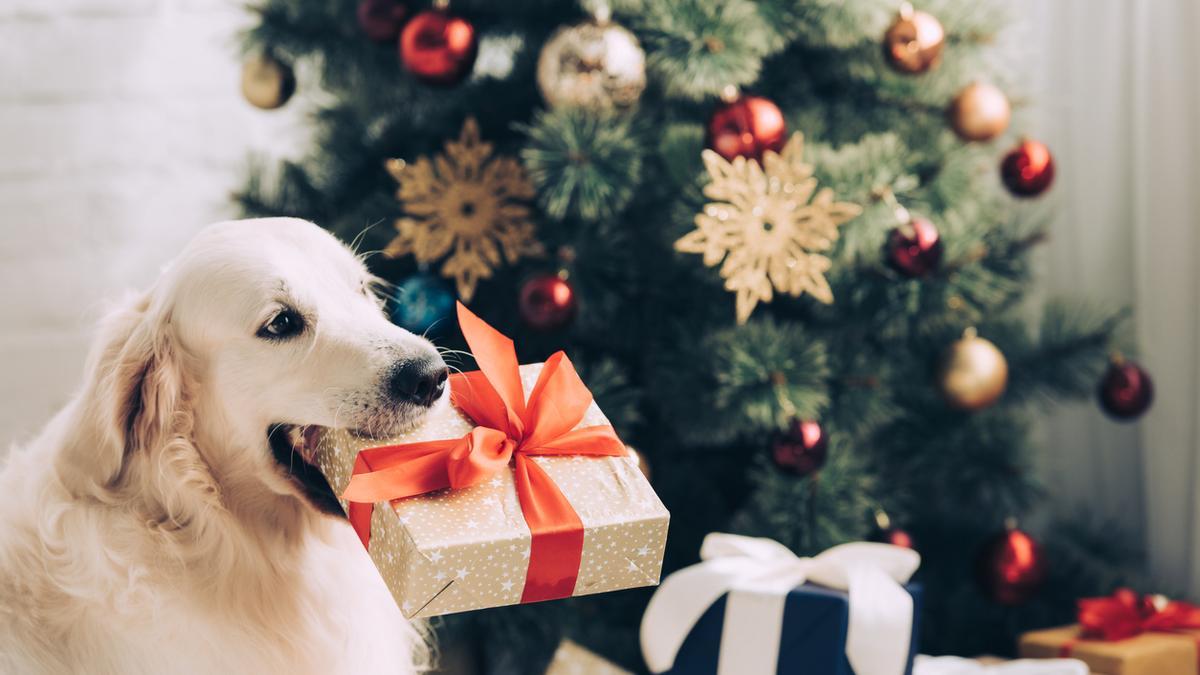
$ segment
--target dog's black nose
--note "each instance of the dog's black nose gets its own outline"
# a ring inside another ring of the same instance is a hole
[[[387,382],[388,393],[394,400],[428,407],[440,398],[444,391],[448,376],[448,370],[440,358],[431,359],[408,360],[397,363],[392,369]]]

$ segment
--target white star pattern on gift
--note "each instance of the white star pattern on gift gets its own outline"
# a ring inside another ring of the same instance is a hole
[[[511,467],[482,484],[456,491],[445,490],[394,502],[394,509],[376,508],[372,520],[371,556],[407,617],[422,617],[518,603],[522,594],[531,538],[517,499]],[[669,515],[630,458],[568,457],[534,457],[566,496],[585,525],[584,548],[574,595],[603,592],[658,583]],[[473,424],[447,405],[431,414],[428,424],[413,432],[386,441],[357,439],[344,432],[332,432],[318,453],[318,464],[339,494],[348,482],[356,452],[365,447],[459,437],[469,432]],[[520,367],[526,393],[531,390],[542,364]],[[607,424],[607,420],[593,402],[580,426]]]

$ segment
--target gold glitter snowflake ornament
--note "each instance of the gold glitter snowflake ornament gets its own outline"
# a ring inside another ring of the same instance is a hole
[[[703,152],[703,160],[711,181],[704,189],[704,195],[713,200],[695,218],[696,228],[674,243],[677,251],[702,254],[705,265],[712,267],[723,261],[719,272],[727,290],[735,292],[737,322],[744,325],[759,302],[771,302],[774,291],[798,297],[806,292],[825,304],[833,303],[832,291],[824,275],[832,261],[817,252],[829,250],[838,236],[838,227],[861,213],[860,205],[835,201],[831,188],[818,189],[812,166],[802,162],[803,136],[798,133],[792,136],[780,153],[766,151],[762,166],[755,160],[737,156],[731,163],[709,149]]]
[[[458,141],[447,141],[444,153],[433,158],[422,157],[412,164],[395,158],[387,162],[387,169],[400,185],[396,196],[403,205],[404,213],[395,223],[398,234],[384,250],[389,257],[412,254],[419,263],[431,263],[445,257],[440,273],[455,279],[457,290],[463,301],[470,301],[480,279],[489,278],[502,262],[513,264],[523,257],[543,254],[543,248],[535,238],[528,201],[536,195],[517,159],[493,155],[493,144],[481,141],[478,125],[473,118],[467,118]]]

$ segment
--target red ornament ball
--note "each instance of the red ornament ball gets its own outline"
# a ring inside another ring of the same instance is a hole
[[[927,276],[937,269],[942,257],[943,247],[939,231],[931,221],[916,216],[907,224],[893,229],[889,235],[886,246],[887,261],[891,267],[907,277],[914,278]]]
[[[779,152],[786,142],[786,124],[781,110],[770,99],[754,96],[741,96],[735,100],[721,104],[713,113],[708,123],[706,145],[730,162],[737,156],[761,160],[764,152],[768,150]]]
[[[828,438],[822,427],[815,421],[793,420],[787,431],[777,436],[772,443],[772,457],[775,464],[779,468],[802,477],[807,476],[823,467],[827,458]]]
[[[1105,412],[1115,419],[1123,421],[1135,419],[1145,413],[1152,404],[1154,393],[1153,383],[1147,372],[1134,362],[1116,358],[1110,364],[1100,383],[1098,390],[1099,401]]]
[[[870,541],[889,544],[901,547],[915,550],[914,540],[908,532],[898,527],[890,527],[886,529],[876,529],[869,538]]]
[[[356,15],[359,25],[369,39],[376,42],[389,42],[395,40],[400,33],[409,12],[408,5],[399,0],[361,0],[357,8]]]
[[[400,57],[404,67],[418,79],[428,84],[441,85],[450,85],[458,83],[470,73],[476,59],[478,46],[474,27],[467,21],[441,10],[427,10],[416,15],[405,25],[401,33],[399,44]]]
[[[1031,197],[1040,195],[1049,188],[1054,178],[1055,168],[1053,158],[1047,146],[1040,142],[1032,140],[1024,140],[1005,155],[1001,165],[1001,176],[1004,183],[1012,194],[1019,197]]]
[[[1012,526],[987,541],[976,559],[976,572],[977,580],[985,594],[996,603],[1009,606],[1019,605],[1029,600],[1040,587],[1046,576],[1046,563],[1040,545],[1026,533]]]
[[[536,330],[543,331],[559,330],[569,324],[576,314],[577,302],[575,291],[565,278],[553,274],[536,275],[525,281],[520,290],[519,299],[519,313],[525,323]]]

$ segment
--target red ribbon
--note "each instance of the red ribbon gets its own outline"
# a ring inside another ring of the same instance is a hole
[[[1173,632],[1191,629],[1200,629],[1200,607],[1181,601],[1168,601],[1160,596],[1139,596],[1131,589],[1121,588],[1108,597],[1080,599],[1078,603],[1078,618],[1082,637],[1107,641],[1117,641],[1138,635],[1145,632]]]
[[[369,448],[358,452],[350,482],[342,497],[350,503],[349,518],[364,545],[369,547],[371,515],[376,502],[397,500],[445,488],[459,489],[483,482],[512,463],[518,500],[532,535],[529,565],[521,603],[569,597],[573,594],[582,555],[584,528],[576,512],[550,477],[530,457],[544,455],[624,456],[627,451],[609,424],[576,429],[593,399],[563,351],[548,358],[526,402],[513,342],[458,303],[457,310],[461,329],[481,370],[450,376],[451,402],[478,425],[462,438]]]
[[[1139,596],[1130,589],[1122,588],[1107,597],[1081,599],[1077,602],[1080,636],[1067,640],[1059,649],[1059,657],[1070,658],[1081,640],[1117,641],[1133,637],[1146,632],[1181,632],[1187,630],[1200,629],[1200,607],[1181,601],[1169,601],[1163,596]],[[1200,671],[1200,638],[1196,638],[1198,666]]]

